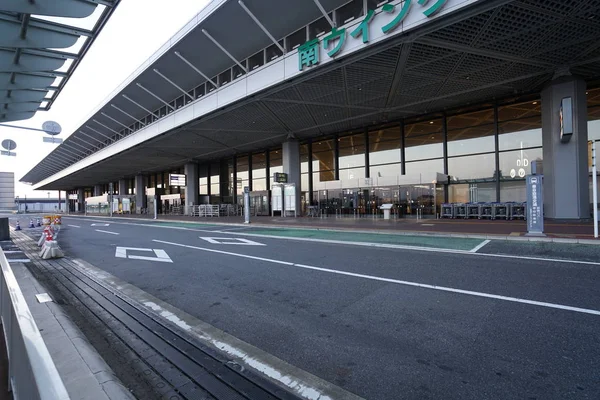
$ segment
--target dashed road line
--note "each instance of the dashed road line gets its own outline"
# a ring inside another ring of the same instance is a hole
[[[120,233],[113,232],[101,230],[96,229],[95,231],[97,232],[109,234],[116,235],[120,235]]]
[[[395,279],[355,273],[307,265],[255,256],[188,245],[153,239],[154,242],[203,251],[262,261],[270,263],[306,269],[334,274],[354,277],[376,281],[391,283],[402,285],[453,293],[518,303],[538,306],[575,312],[600,316],[600,311],[596,310],[545,302],[480,292],[447,287]]]

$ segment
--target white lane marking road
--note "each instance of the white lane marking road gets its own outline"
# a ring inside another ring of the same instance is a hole
[[[154,242],[192,249],[215,253],[250,259],[283,265],[324,272],[372,280],[428,289],[453,293],[518,303],[538,306],[600,316],[600,310],[588,309],[564,305],[519,298],[466,290],[400,280],[337,270],[306,265],[254,256],[187,245],[159,240],[153,239]]]
[[[76,225],[70,225],[70,224],[67,226],[77,228],[82,228],[80,226]]]
[[[120,258],[125,258],[141,260],[163,262],[171,263],[173,262],[165,251],[161,249],[136,248],[120,247],[116,247],[115,257]],[[127,250],[131,251],[146,252],[153,252],[157,257],[140,256],[132,255],[127,255]]]
[[[490,240],[486,240],[484,241],[474,248],[469,251],[472,253],[477,253],[478,251],[492,241]]]
[[[116,235],[120,235],[120,233],[113,232],[101,230],[96,229],[95,231],[97,232],[109,234]]]
[[[212,244],[233,245],[261,246],[266,246],[265,244],[259,243],[248,239],[240,238],[231,238],[209,237],[200,237],[200,238]]]

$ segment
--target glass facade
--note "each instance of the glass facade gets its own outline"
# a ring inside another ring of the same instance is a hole
[[[533,98],[529,101],[494,105],[483,105],[479,108],[431,116],[427,119],[405,120],[381,126],[300,142],[300,166],[301,180],[298,192],[305,206],[317,206],[325,213],[350,213],[368,215],[381,212],[378,207],[385,203],[395,203],[398,216],[412,216],[418,213],[424,216],[434,216],[442,202],[469,202],[526,201],[525,177],[532,172],[532,164],[543,163],[541,104],[539,99]],[[270,191],[274,173],[283,172],[283,154],[281,146],[250,154],[240,154],[228,162],[228,172],[224,175],[219,172],[224,163],[214,162],[199,167],[199,195],[210,196],[210,202],[234,201],[231,193],[237,193],[237,203],[242,202],[244,186],[249,186],[252,191]],[[588,90],[588,135],[590,140],[600,140],[600,89]],[[167,192],[184,194],[181,188],[167,187],[168,172],[148,176],[148,187],[162,188]],[[133,182],[128,189],[133,194]],[[230,193],[223,193],[224,188],[229,188]]]

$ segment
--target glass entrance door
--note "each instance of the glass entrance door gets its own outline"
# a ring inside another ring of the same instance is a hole
[[[436,216],[436,212],[443,201],[444,192],[443,191],[443,186],[439,187],[433,184],[419,184],[417,185],[410,185],[400,186],[399,191],[399,217],[416,218],[418,214],[424,218],[432,218]]]

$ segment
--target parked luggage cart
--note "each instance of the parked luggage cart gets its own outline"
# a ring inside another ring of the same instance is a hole
[[[454,206],[454,214],[455,218],[467,218],[467,209],[466,204],[462,203],[455,203]]]
[[[491,203],[484,203],[480,205],[479,219],[484,219],[486,218],[493,219],[493,204]]]
[[[510,218],[511,220],[516,219],[520,219],[525,220],[526,218],[526,203],[511,203],[510,206]]]
[[[443,203],[441,206],[441,213],[440,218],[454,218],[455,216],[454,211],[455,209],[453,204],[449,203]]]
[[[506,203],[494,203],[492,206],[492,219],[508,219],[509,217],[509,205]]]
[[[480,219],[480,204],[476,203],[468,203],[466,206],[466,211],[467,213],[466,218],[476,218]]]

